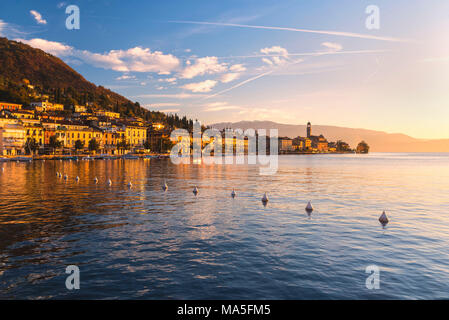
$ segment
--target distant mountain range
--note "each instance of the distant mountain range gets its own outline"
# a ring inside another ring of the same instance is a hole
[[[371,152],[449,152],[449,139],[438,139],[433,140],[423,139],[417,139],[404,134],[394,133],[395,134],[378,131],[362,129],[339,127],[335,126],[315,125],[312,124],[312,135],[318,135],[322,134],[330,141],[342,140],[350,144],[354,149],[360,141],[364,140],[369,144]],[[237,129],[239,128],[245,130],[249,128],[258,129],[279,129],[279,136],[286,136],[292,138],[299,136],[306,136],[306,125],[294,125],[282,124],[269,121],[242,121],[233,123],[229,122],[217,123],[209,126],[218,129],[228,128]]]

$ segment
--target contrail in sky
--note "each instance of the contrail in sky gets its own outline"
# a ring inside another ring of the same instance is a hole
[[[240,56],[228,56],[216,57],[219,59],[223,59],[246,58],[259,58],[267,57],[290,56],[315,56],[328,55],[351,54],[361,54],[368,53],[366,54],[375,53],[382,53],[389,52],[386,50],[353,50],[351,51],[330,51],[316,52],[302,53],[270,54],[259,54]]]
[[[298,32],[320,34],[339,36],[357,38],[365,39],[386,41],[393,42],[410,42],[410,40],[403,39],[391,37],[387,37],[371,35],[363,34],[348,32],[332,31],[326,30],[315,30],[295,28],[283,27],[266,26],[252,25],[238,24],[232,23],[210,22],[190,21],[178,20],[173,21],[167,21],[170,23],[188,24],[205,25],[222,26],[244,28],[258,29],[273,30],[285,31]]]
[[[270,74],[274,72],[276,70],[272,70],[258,75],[256,76],[243,81],[231,87],[216,93],[208,96],[202,99],[209,99],[216,96],[220,95],[227,92],[244,85],[248,83],[263,77]]]

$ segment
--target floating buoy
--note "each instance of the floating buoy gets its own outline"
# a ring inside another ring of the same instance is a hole
[[[265,192],[261,200],[264,205],[265,205],[267,204],[269,200],[266,192]]]
[[[59,173],[59,178],[62,178],[62,173]]]
[[[107,182],[110,187],[112,185],[112,181],[109,179],[108,178],[108,182]]]
[[[93,181],[96,183],[98,183],[98,178],[96,176]]]
[[[310,213],[314,210],[312,205],[310,201],[309,201],[305,209],[307,213]]]
[[[127,188],[132,188],[132,183],[130,181],[127,186],[129,187]]]
[[[236,194],[234,188],[231,193],[232,198],[235,198]]]
[[[164,180],[164,185],[162,186],[162,190],[165,191],[167,191],[168,190],[168,186],[166,182],[166,180]]]
[[[76,182],[79,182],[80,178],[77,176],[75,179]]]
[[[197,195],[199,191],[197,187],[195,186],[193,190],[193,194],[196,196]]]
[[[379,218],[379,222],[383,225],[384,225],[388,224],[389,220],[387,217],[386,213],[385,212],[384,210],[382,214]]]
[[[68,178],[67,174],[64,175],[64,180],[67,180]]]

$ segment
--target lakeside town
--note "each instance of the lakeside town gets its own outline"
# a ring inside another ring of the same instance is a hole
[[[147,117],[139,104],[131,105],[124,111],[119,107],[118,103],[114,106],[107,96],[93,97],[92,101],[88,100],[89,95],[80,93],[75,90],[45,89],[31,84],[29,80],[24,79],[18,84],[7,83],[6,87],[13,88],[6,92],[10,95],[21,95],[19,101],[0,101],[0,159],[6,160],[11,158],[38,159],[64,158],[84,156],[105,157],[166,157],[175,143],[179,143],[183,139],[172,140],[171,135],[172,131],[181,127],[190,131],[193,126],[193,121],[173,115],[164,117]],[[308,122],[306,136],[288,137],[278,137],[278,154],[364,153],[369,153],[369,147],[363,140],[354,150],[342,140],[330,142],[322,135],[312,135],[312,123]],[[227,138],[228,128],[224,128],[220,130],[224,151],[227,144],[233,144],[235,152],[237,144],[242,143],[246,154],[248,150],[248,137],[239,142],[236,136],[231,141]],[[203,147],[215,138],[202,140]],[[202,132],[210,127],[201,126]],[[269,152],[269,141],[267,140],[267,151]],[[194,139],[191,132],[190,142]],[[134,108],[135,112],[128,112]]]
[[[38,158],[81,155],[114,156],[134,155],[149,156],[166,156],[176,141],[170,140],[170,132],[176,128],[160,122],[149,122],[139,117],[122,117],[120,113],[102,109],[94,103],[86,103],[86,105],[72,105],[67,107],[62,104],[49,101],[49,96],[43,96],[44,100],[31,102],[29,106],[8,102],[0,102],[0,154],[4,159],[21,156],[31,156]],[[330,142],[322,135],[312,135],[312,124],[308,122],[306,136],[293,138],[285,137],[279,137],[279,154],[353,153],[368,153],[369,147],[363,140],[354,151],[345,141]],[[223,138],[227,129],[222,129]],[[245,140],[245,151],[247,151],[247,140]],[[224,137],[223,144],[227,141]]]

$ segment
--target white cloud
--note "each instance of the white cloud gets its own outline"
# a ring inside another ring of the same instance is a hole
[[[62,44],[63,43],[58,42],[45,40],[45,39],[36,38],[34,39],[29,40],[19,39],[15,39],[15,40],[29,45],[35,48],[41,49],[42,50],[53,55],[55,55],[59,57],[69,56],[74,54],[74,48],[70,46]]]
[[[286,49],[279,46],[271,46],[273,47],[269,47],[261,49],[260,52],[267,55],[273,55],[271,54],[282,55],[288,55],[288,51]]]
[[[16,39],[31,46],[41,49],[51,54],[61,57],[71,56],[79,59],[93,66],[121,72],[155,72],[161,74],[169,74],[178,67],[180,63],[177,57],[170,54],[164,54],[159,51],[152,51],[148,48],[137,47],[126,50],[114,50],[104,53],[95,53],[85,50],[78,50],[70,46],[57,42],[37,38],[32,40]]]
[[[230,105],[226,102],[216,102],[206,105],[204,111],[209,112],[221,111],[228,110],[237,110],[242,109],[242,107],[234,105]]]
[[[232,66],[229,69],[230,71],[235,72],[242,72],[246,71],[246,66],[245,68],[243,64],[236,64]]]
[[[104,54],[92,53],[88,51],[82,51],[76,54],[86,62],[105,69],[111,69],[116,71],[129,72],[156,72],[160,74],[168,74],[173,70],[179,66],[179,59],[170,54],[164,54],[158,50],[153,52],[148,48],[136,47],[126,50],[112,50]]]
[[[159,112],[168,113],[176,113],[180,111],[180,109],[164,109],[162,110],[158,110]]]
[[[227,63],[219,63],[217,57],[204,57],[202,58],[197,58],[195,63],[188,65],[181,73],[181,77],[187,79],[191,79],[197,76],[208,74],[213,74],[225,72],[227,69]]]
[[[170,77],[172,78],[166,78],[157,80],[160,82],[164,82],[172,84],[175,84],[177,81],[178,80],[174,77]]]
[[[273,65],[273,63],[270,59],[266,58],[262,58],[262,61],[269,65]]]
[[[221,78],[221,82],[226,83],[228,83],[238,79],[240,76],[240,74],[238,73],[226,73],[228,74],[224,74]]]
[[[121,76],[116,78],[116,80],[129,80],[137,78],[135,76],[127,75],[123,75]]]
[[[148,94],[138,95],[134,97],[141,98],[162,98],[181,99],[185,99],[202,97],[205,95],[201,94],[194,94],[184,93],[181,93],[177,94]]]
[[[181,87],[183,88],[191,91],[195,93],[199,93],[210,92],[212,89],[217,83],[217,81],[213,80],[205,80],[205,81],[194,83],[190,83],[183,86]]]
[[[180,103],[173,103],[170,102],[166,103],[161,103],[149,104],[148,107],[160,108],[165,107],[177,107],[181,105]]]
[[[34,18],[38,24],[47,24],[47,21],[41,17],[43,16],[38,12],[34,10],[31,10],[30,13]]]
[[[4,21],[0,19],[0,36],[3,36],[3,31],[6,29],[7,25]]]
[[[269,57],[261,58],[263,62],[269,65],[281,65],[287,62],[288,53],[287,49],[283,48],[279,46],[274,46],[270,47],[264,48],[260,50],[261,53],[266,55]]]
[[[323,42],[321,45],[327,48],[331,51],[334,52],[340,51],[344,48],[343,47],[341,44],[337,43],[327,42]]]

